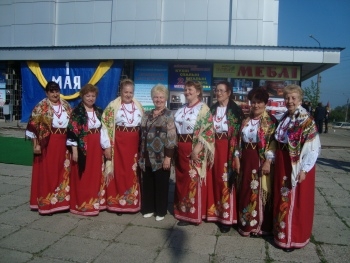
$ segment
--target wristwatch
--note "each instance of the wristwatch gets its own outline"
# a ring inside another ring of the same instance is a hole
[[[306,170],[302,170],[300,171],[304,172],[304,173],[306,176],[308,172]]]

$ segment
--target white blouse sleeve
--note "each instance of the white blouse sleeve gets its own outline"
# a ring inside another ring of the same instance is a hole
[[[318,156],[319,153],[316,151],[312,151],[305,155],[305,156],[301,161],[301,170],[303,170],[307,172],[309,172],[315,164],[317,160]]]
[[[25,135],[28,137],[32,139],[36,138],[36,135],[34,133],[27,130],[26,129]]]
[[[100,131],[100,143],[102,148],[105,149],[111,147],[110,141],[107,130],[106,129],[102,127]]]

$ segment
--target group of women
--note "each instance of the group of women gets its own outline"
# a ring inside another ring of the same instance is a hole
[[[284,88],[284,97],[287,110],[279,122],[265,110],[270,95],[263,89],[253,89],[248,95],[251,105],[250,116],[245,117],[241,109],[232,99],[233,94],[231,83],[224,81],[217,83],[215,92],[217,101],[210,109],[202,100],[203,91],[201,83],[190,81],[185,82],[184,93],[187,103],[174,113],[166,107],[169,91],[161,84],[152,87],[151,93],[154,109],[144,112],[142,106],[134,97],[134,83],[128,78],[120,83],[120,97],[110,102],[104,111],[95,105],[98,89],[89,83],[80,90],[81,103],[72,110],[67,102],[60,98],[59,85],[50,81],[46,87],[47,98],[43,99],[34,109],[25,134],[33,139],[34,155],[30,207],[43,215],[50,215],[55,212],[69,209],[73,213],[83,215],[98,215],[101,210],[107,210],[118,214],[141,211],[144,218],[155,217],[156,222],[163,220],[168,211],[168,192],[171,166],[175,167],[174,217],[179,220],[177,226],[198,225],[204,220],[218,223],[221,232],[226,233],[235,223],[241,236],[256,237],[273,234],[275,243],[286,251],[304,247],[309,241],[312,229],[314,205],[315,165],[320,149],[320,141],[314,121],[301,105],[303,95],[300,86],[290,85]]]

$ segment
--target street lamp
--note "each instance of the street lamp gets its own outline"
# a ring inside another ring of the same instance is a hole
[[[349,105],[349,98],[347,98],[346,110],[345,115],[345,122],[347,122],[348,113]],[[343,94],[346,96],[344,93]]]
[[[321,77],[319,73],[317,75],[317,90],[316,92],[317,104],[319,101],[320,87]],[[312,34],[308,36],[313,39],[318,43],[320,49],[321,45],[320,43]]]

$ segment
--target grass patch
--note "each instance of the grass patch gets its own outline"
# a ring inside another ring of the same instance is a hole
[[[21,165],[31,166],[33,161],[33,151],[32,144],[30,140],[25,140],[24,138],[20,138],[6,137],[0,136],[0,163],[14,164]]]

